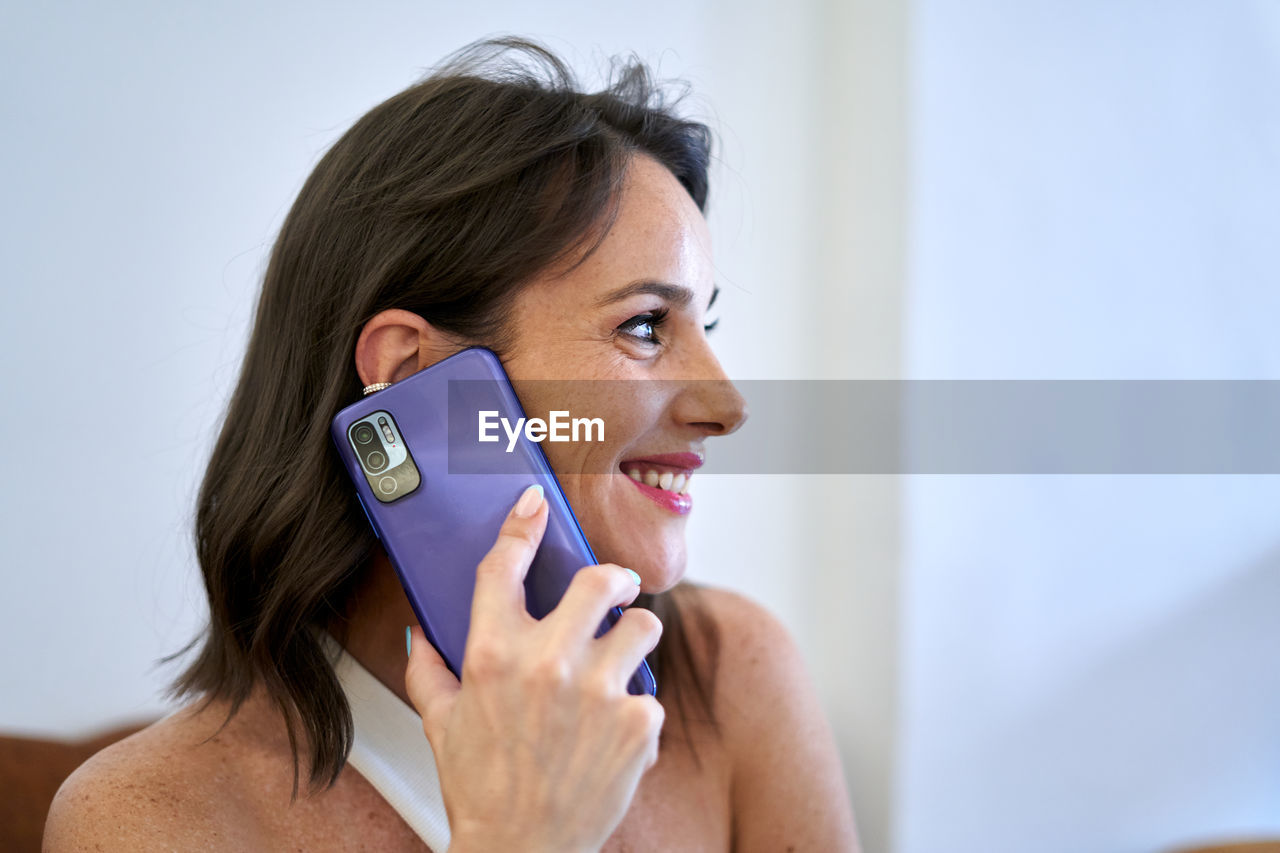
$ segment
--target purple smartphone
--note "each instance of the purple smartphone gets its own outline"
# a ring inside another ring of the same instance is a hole
[[[557,605],[576,572],[596,559],[539,445],[520,431],[513,447],[504,435],[500,441],[480,441],[479,420],[515,422],[525,414],[498,358],[489,349],[468,348],[340,411],[331,423],[331,436],[373,528],[393,564],[426,635],[455,675],[461,675],[477,565],[492,546],[503,521],[526,486],[542,484],[549,507],[548,527],[525,580],[527,610],[540,620]],[[656,695],[656,682],[644,661],[629,681],[629,693]],[[615,606],[607,615],[596,636],[611,628],[623,611]]]

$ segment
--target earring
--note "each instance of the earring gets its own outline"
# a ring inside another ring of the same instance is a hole
[[[367,396],[368,395],[385,389],[391,386],[392,383],[388,382],[382,382],[369,385],[363,388],[363,395]]]

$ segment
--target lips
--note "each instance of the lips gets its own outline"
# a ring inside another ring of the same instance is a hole
[[[703,454],[695,452],[673,452],[653,454],[626,460],[620,463],[620,467],[625,468],[632,465],[641,466],[648,464],[669,469],[680,470],[689,473],[705,464]]]
[[[679,515],[687,514],[692,508],[692,499],[687,493],[692,472],[703,464],[703,455],[691,452],[678,452],[648,455],[626,460],[620,463],[619,467],[643,495],[669,511]]]

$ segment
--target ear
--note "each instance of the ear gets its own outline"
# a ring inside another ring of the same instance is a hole
[[[418,315],[402,309],[388,309],[377,314],[366,323],[360,334],[355,347],[355,366],[363,385],[399,381],[427,367],[460,350],[462,346]]]

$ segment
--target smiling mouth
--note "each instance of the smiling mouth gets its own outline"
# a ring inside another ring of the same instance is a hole
[[[623,461],[619,465],[620,470],[630,479],[641,493],[665,509],[679,515],[687,514],[691,510],[692,500],[688,493],[693,470],[702,465],[703,460],[700,454],[688,453],[673,453]]]
[[[628,466],[624,465],[623,470],[632,480],[645,486],[682,495],[687,493],[691,472],[668,468],[662,468],[648,464],[634,465]]]

